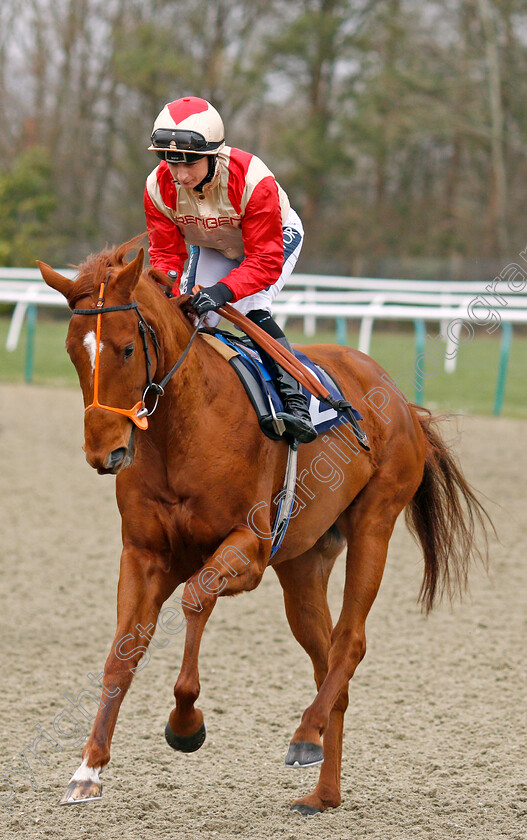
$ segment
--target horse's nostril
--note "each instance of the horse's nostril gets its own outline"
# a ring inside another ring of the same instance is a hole
[[[122,463],[127,453],[127,449],[124,447],[120,447],[110,452],[105,463],[105,469],[113,469],[118,466]]]

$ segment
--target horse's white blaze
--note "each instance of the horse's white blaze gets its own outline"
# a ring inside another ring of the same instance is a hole
[[[70,779],[70,782],[87,781],[99,783],[99,775],[101,771],[101,767],[88,767],[87,765],[88,759],[84,759],[79,767]]]
[[[87,351],[89,355],[92,368],[93,371],[95,367],[96,349],[96,334],[94,330],[87,332],[83,340],[83,344]],[[100,341],[99,348],[99,353],[101,353],[104,347],[103,343]]]

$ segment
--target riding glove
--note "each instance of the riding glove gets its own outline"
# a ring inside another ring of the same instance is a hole
[[[218,309],[233,298],[233,294],[229,288],[224,284],[220,282],[212,286],[201,290],[191,298],[190,302],[197,313],[200,316],[210,311]]]

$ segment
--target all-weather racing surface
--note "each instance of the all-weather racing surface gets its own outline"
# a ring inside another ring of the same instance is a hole
[[[527,801],[525,745],[525,593],[527,586],[524,461],[527,439],[527,422],[458,417],[445,428],[471,484],[484,492],[501,541],[490,538],[490,575],[476,567],[472,571],[470,593],[462,604],[443,604],[425,618],[415,604],[422,576],[421,554],[400,519],[391,541],[383,583],[368,620],[369,651],[353,679],[345,728],[342,774],[343,806],[305,820],[287,805],[313,784],[318,769],[287,770],[283,762],[299,713],[315,696],[311,665],[286,624],[281,587],[270,569],[255,592],[219,600],[204,635],[201,653],[201,683],[208,738],[199,752],[187,754],[173,752],[163,737],[174,681],[182,657],[184,633],[157,633],[124,702],[115,731],[112,760],[102,777],[105,795],[100,802],[67,808],[57,807],[95,714],[96,685],[115,625],[115,598],[121,545],[114,476],[101,477],[87,467],[82,450],[82,402],[79,392],[2,384],[0,388],[0,470],[2,555],[2,661],[0,774],[1,834],[3,838],[199,838],[387,838],[523,839]],[[344,557],[340,557],[329,582],[329,602],[335,617],[340,607],[344,573]]]

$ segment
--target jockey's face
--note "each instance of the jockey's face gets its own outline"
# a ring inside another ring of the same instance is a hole
[[[204,155],[198,160],[191,163],[168,163],[169,169],[174,179],[186,189],[192,189],[198,185],[208,175],[208,156]]]

